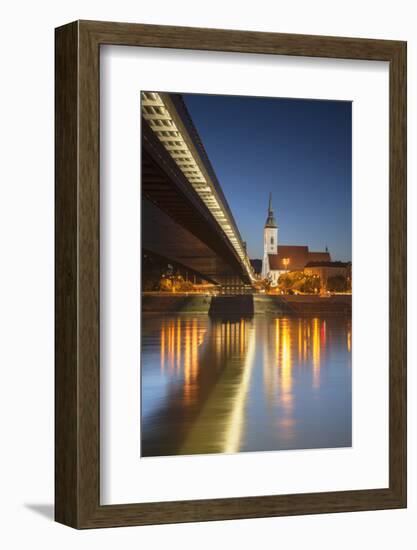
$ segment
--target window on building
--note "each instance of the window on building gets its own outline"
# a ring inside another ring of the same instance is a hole
[[[271,238],[271,245],[275,244],[274,243],[274,240],[272,236]]]

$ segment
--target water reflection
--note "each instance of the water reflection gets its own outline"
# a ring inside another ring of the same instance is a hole
[[[351,320],[341,317],[325,318],[278,318],[260,316],[253,319],[211,320],[206,316],[182,314],[159,317],[152,315],[143,317],[141,416],[142,456],[272,450],[351,446]]]

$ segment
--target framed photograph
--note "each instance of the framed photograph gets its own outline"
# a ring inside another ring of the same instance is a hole
[[[84,21],[76,21],[56,29],[56,521],[77,528],[92,528],[398,508],[406,507],[406,42]]]

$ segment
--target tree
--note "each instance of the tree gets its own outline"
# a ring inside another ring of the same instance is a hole
[[[163,276],[160,281],[159,288],[162,291],[168,292],[172,292],[173,288],[171,278]]]
[[[319,292],[321,287],[321,280],[319,276],[317,275],[305,275],[301,290],[302,292],[311,294],[315,294]]]
[[[179,284],[178,286],[180,287],[177,289],[183,292],[189,292],[193,290],[194,288],[194,286],[192,282],[187,280],[182,280]]]
[[[184,279],[182,275],[178,272],[175,274],[167,270],[162,276],[159,282],[159,290],[165,292],[189,292],[193,290],[194,286],[192,282]]]
[[[271,278],[267,277],[257,281],[255,281],[254,285],[257,290],[262,290],[266,292],[270,291],[272,282]]]
[[[288,293],[295,291],[313,294],[319,292],[320,288],[320,277],[316,275],[309,275],[302,271],[294,271],[292,272],[288,272],[281,275],[278,280],[278,285],[281,290]]]
[[[342,292],[347,291],[348,287],[348,283],[346,278],[342,275],[334,275],[336,276],[329,277],[327,280],[327,290],[331,292]]]
[[[284,273],[279,277],[278,281],[278,285],[281,290],[285,291],[294,290],[298,289],[298,286],[303,276],[302,272],[294,271],[292,272],[288,272]]]
[[[156,277],[152,278],[148,276],[148,277],[142,279],[142,291],[146,292],[147,291],[154,291],[159,290],[160,283],[159,278]]]

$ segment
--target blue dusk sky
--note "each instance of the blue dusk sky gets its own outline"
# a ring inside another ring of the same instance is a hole
[[[279,231],[278,236],[279,244],[296,245],[308,245],[311,251],[322,251],[327,244],[333,260],[351,261],[351,195],[352,159],[351,136],[352,111],[351,102],[182,94],[200,136],[243,238],[247,242],[249,257],[263,258],[263,230],[267,214],[269,192],[272,192],[273,208]]]

